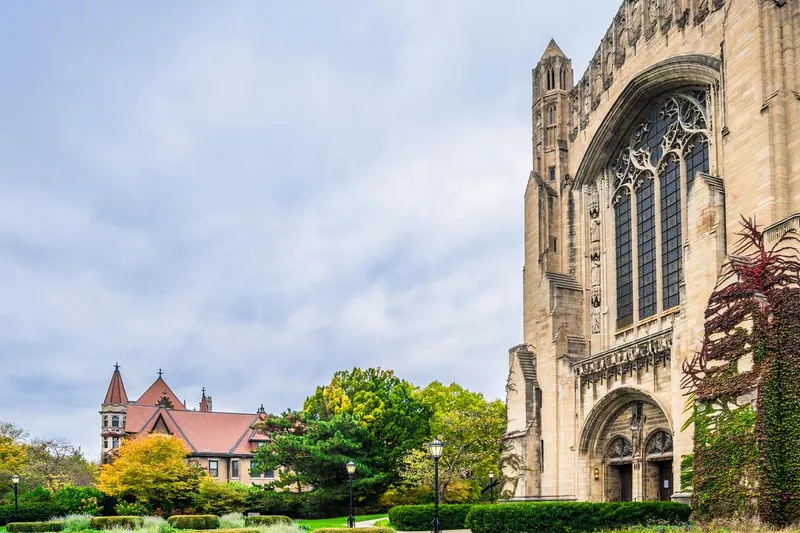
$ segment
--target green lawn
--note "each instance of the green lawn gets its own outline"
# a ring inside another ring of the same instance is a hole
[[[298,522],[303,525],[308,526],[312,531],[318,529],[328,527],[347,527],[347,516],[342,517],[326,519],[304,520],[299,520]],[[389,515],[385,514],[362,515],[355,517],[357,522],[385,518]]]

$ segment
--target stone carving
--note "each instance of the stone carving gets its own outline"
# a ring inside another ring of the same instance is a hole
[[[646,11],[645,39],[648,40],[656,33],[656,29],[658,25],[659,13],[659,0],[647,0]]]
[[[616,204],[628,187],[638,188],[645,176],[656,177],[669,157],[675,154],[684,154],[696,135],[702,135],[706,140],[709,136],[709,121],[706,110],[706,91],[688,91],[672,94],[657,103],[657,117],[666,121],[666,131],[654,147],[652,140],[648,141],[648,134],[654,126],[649,115],[633,129],[627,143],[613,159],[610,168],[613,181],[612,201]]]
[[[628,44],[627,24],[626,5],[624,2],[616,15],[613,23],[614,29],[615,55],[615,65],[617,68],[623,66],[626,56],[626,51]]]
[[[591,109],[595,110],[598,106],[600,102],[600,96],[604,90],[603,79],[603,71],[602,50],[600,47],[595,53],[591,63],[592,79],[592,92]]]
[[[709,14],[709,0],[696,0],[696,4],[694,20],[695,25],[702,23]]]
[[[578,362],[573,365],[576,387],[602,379],[608,380],[612,376],[627,373],[631,375],[635,372],[653,367],[658,364],[665,366],[670,361],[672,344],[672,330],[669,329],[644,338],[604,352]]]
[[[600,333],[601,323],[601,313],[600,309],[601,301],[601,275],[600,246],[599,191],[596,184],[593,184],[588,187],[588,201],[590,253],[591,319],[591,330],[593,334]]]
[[[642,32],[642,15],[641,0],[634,0],[630,5],[628,28],[628,40],[629,46],[635,46]]]
[[[661,455],[673,452],[673,438],[667,431],[659,431],[650,438],[647,447],[647,455]]]
[[[643,401],[638,401],[631,405],[631,416],[629,420],[629,424],[632,436],[631,443],[633,455],[638,456],[640,451],[640,446],[643,427],[647,417],[643,413]]]
[[[601,330],[601,311],[599,306],[593,305],[591,309],[591,313],[592,333],[599,333]]]
[[[609,445],[608,450],[608,457],[611,459],[623,459],[632,457],[633,452],[631,444],[628,440],[623,437],[618,436],[613,439]]]

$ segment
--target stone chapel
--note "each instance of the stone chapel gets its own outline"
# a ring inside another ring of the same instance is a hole
[[[680,486],[680,458],[692,453],[692,428],[681,429],[688,416],[681,380],[682,363],[700,349],[706,304],[735,241],[740,216],[753,217],[771,240],[787,229],[800,227],[800,0],[623,0],[586,71],[576,82],[570,60],[553,40],[532,72],[532,166],[524,199],[523,342],[510,350],[507,389],[508,423],[506,442],[517,459],[504,461],[505,490],[511,500],[688,500],[690,488]]]

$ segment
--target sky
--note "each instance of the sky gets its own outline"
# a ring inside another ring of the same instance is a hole
[[[5,3],[0,21],[0,418],[26,428],[34,437],[66,437],[94,459],[100,455],[99,408],[117,361],[130,397],[137,398],[163,370],[165,379],[190,408],[198,404],[202,386],[214,399],[214,411],[254,412],[262,402],[271,413],[301,407],[303,400],[341,368],[381,366],[418,385],[457,382],[490,398],[503,398],[509,348],[522,341],[523,196],[530,168],[531,72],[552,36],[572,60],[577,82],[612,19],[620,0],[511,0],[229,1],[118,2],[42,0]]]

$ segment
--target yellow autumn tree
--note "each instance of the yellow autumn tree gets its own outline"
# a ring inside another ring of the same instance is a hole
[[[109,495],[119,498],[131,499],[150,507],[153,511],[180,509],[190,504],[192,499],[197,493],[201,479],[207,475],[203,470],[186,462],[186,456],[189,451],[184,442],[172,436],[155,434],[123,441],[113,462],[102,466],[97,485],[100,490]]]
[[[12,438],[0,436],[0,495],[7,490],[11,490],[11,477],[15,474],[20,474],[27,458],[25,446],[21,443],[15,442]]]

